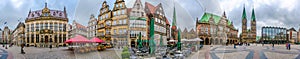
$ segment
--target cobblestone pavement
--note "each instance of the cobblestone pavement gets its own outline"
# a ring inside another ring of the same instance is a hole
[[[53,48],[52,49],[48,48],[43,48],[29,47],[25,47],[24,50],[27,53],[25,54],[21,54],[20,51],[21,51],[21,47],[13,46],[12,47],[8,47],[8,49],[4,49],[3,47],[0,47],[0,59],[120,59],[120,56],[119,56],[122,50],[106,49],[108,50],[100,51],[96,51],[85,53],[75,53],[72,51],[66,49],[68,49],[67,47]],[[8,57],[11,56],[11,58]]]
[[[184,59],[300,59],[300,45],[292,45],[291,50],[287,50],[285,46],[286,45],[275,45],[275,47],[270,46],[272,45],[268,45],[260,46],[262,45],[242,46],[237,46],[237,48],[233,48],[232,44],[228,46],[216,45],[211,46],[206,44],[203,48],[196,52],[191,52],[193,53]],[[25,47],[24,50],[27,54],[20,54],[21,47],[14,46],[7,49],[3,48],[5,47],[0,47],[0,59],[121,59],[121,55],[122,49],[108,49],[104,51],[97,51],[86,53],[74,53],[73,51],[69,51],[66,47],[56,48],[48,49],[50,48],[43,48],[29,47]]]
[[[205,45],[202,49],[197,52],[193,52],[192,55],[187,57],[187,59],[221,59],[300,59],[300,45],[293,45],[291,46],[291,50],[287,50],[285,46],[286,45],[275,45],[274,49],[271,45],[269,45],[265,44],[264,46],[260,45],[242,46],[237,46],[237,48],[233,48],[233,45],[226,46],[216,45],[212,46],[208,45]]]
[[[0,48],[0,59],[7,59],[8,55],[8,52],[2,48]]]

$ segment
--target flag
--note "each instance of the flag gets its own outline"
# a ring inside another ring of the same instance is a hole
[[[139,33],[138,42],[138,48],[142,48],[141,36],[141,32]]]
[[[181,36],[180,38],[181,33],[180,35],[181,30],[179,28],[178,31],[178,36],[177,49],[180,50],[181,50]]]
[[[160,41],[160,45],[162,48],[163,44],[163,39],[161,34]]]
[[[150,21],[150,38],[149,42],[150,48],[150,54],[152,54],[152,56],[155,52],[156,46],[155,48],[156,45],[154,41],[154,18],[151,18]]]

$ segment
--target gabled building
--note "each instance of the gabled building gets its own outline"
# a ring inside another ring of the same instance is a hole
[[[11,37],[12,41],[13,44],[14,42],[14,44],[19,46],[23,43],[25,43],[25,35],[24,37],[25,31],[25,24],[23,22],[19,22],[17,26],[13,31],[11,35],[12,35],[12,39]]]
[[[128,8],[127,11],[127,13],[129,17],[129,37],[131,41],[131,47],[137,47],[138,44],[136,39],[139,37],[139,33],[141,33],[141,39],[143,40],[147,40],[148,35],[147,37],[148,26],[147,23],[147,18],[146,14],[144,10],[144,6],[142,5],[141,0],[136,0],[132,8]]]
[[[193,39],[197,38],[197,35],[194,29],[191,29],[189,32],[186,27],[181,33],[182,40],[183,39]]]
[[[102,3],[102,7],[100,8],[100,12],[98,16],[98,24],[97,28],[98,26],[97,31],[98,29],[96,36],[101,39],[109,43],[112,41],[111,38],[111,22],[112,18],[111,20],[112,15],[111,14],[111,10],[109,8],[109,4],[108,6],[106,1],[105,1]]]
[[[13,40],[9,39],[12,37],[10,37],[11,31],[8,26],[5,26],[3,32],[2,36],[3,34],[3,42],[5,43],[9,43]]]
[[[297,35],[298,37],[297,32],[294,28],[291,28],[287,30],[288,37],[288,41],[292,43],[300,42],[298,40],[298,39]]]
[[[87,33],[87,38],[92,39],[90,38],[96,37],[97,29],[97,20],[93,14],[92,16],[91,14],[90,19],[88,23],[87,30],[88,35]]]
[[[129,35],[128,31],[129,27],[129,19],[127,12],[127,8],[124,0],[116,0],[115,2],[112,10],[109,9],[109,4],[108,6],[106,1],[105,0],[102,4],[102,6],[100,10],[100,14],[98,16],[98,32],[97,37],[98,37],[104,40],[108,43],[115,43],[115,47],[117,47],[121,48],[130,44],[131,40],[129,40]]]
[[[80,24],[74,20],[71,26],[73,28],[71,29],[69,35],[70,33],[70,38],[72,38],[76,36],[76,35],[80,35],[86,37],[87,37],[88,32],[87,31],[87,27],[83,26],[85,25]]]
[[[155,20],[154,25],[154,37],[155,37],[154,41],[157,43],[161,42],[160,41],[160,38],[164,39],[162,40],[166,40],[171,37],[169,35],[170,30],[170,28],[169,30],[170,25],[166,17],[165,16],[164,10],[161,3],[160,3],[156,6],[153,5],[147,2],[145,2],[145,9],[144,9],[146,13],[148,20],[147,19],[147,24],[150,25],[150,21],[151,19]],[[148,39],[150,39],[150,35],[148,35]],[[150,26],[149,25],[148,30],[150,30]],[[150,31],[148,31],[148,34],[150,34]],[[166,44],[166,41],[163,43]]]

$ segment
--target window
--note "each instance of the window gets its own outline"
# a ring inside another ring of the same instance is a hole
[[[37,23],[35,27],[36,31],[39,31],[39,23]]]
[[[126,29],[123,29],[123,34],[127,33],[126,32]]]
[[[108,28],[106,31],[106,34],[110,34],[110,30]]]
[[[53,25],[54,24],[50,23],[50,26],[49,26],[51,30],[53,29]]]
[[[62,13],[59,13],[59,16],[62,16]]]
[[[158,20],[158,23],[161,23],[161,20]]]
[[[116,16],[116,12],[112,12],[114,13],[114,16]]]
[[[116,21],[113,21],[113,25],[116,25]]]
[[[110,21],[107,21],[106,24],[106,26],[110,26]]]
[[[123,7],[122,3],[121,5],[120,3],[120,7]]]
[[[127,20],[125,18],[123,21],[123,24],[127,24]]]
[[[108,18],[108,14],[105,14],[105,18]]]
[[[31,31],[34,31],[34,24],[31,24]]]
[[[117,30],[115,28],[114,30],[114,34],[117,34]]]
[[[45,13],[44,16],[48,16],[48,13]]]
[[[66,31],[66,24],[64,24],[63,27],[63,31]]]
[[[122,14],[125,14],[125,10],[122,10]]]
[[[122,31],[122,29],[119,29],[119,34],[123,34]]]

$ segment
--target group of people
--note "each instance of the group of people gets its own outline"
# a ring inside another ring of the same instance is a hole
[[[290,46],[292,45],[290,43],[286,43],[286,49],[290,50],[292,48]]]

